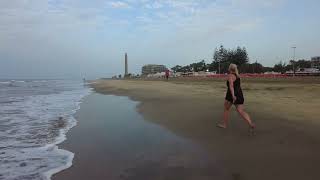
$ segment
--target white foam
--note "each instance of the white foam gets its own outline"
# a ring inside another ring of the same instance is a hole
[[[47,80],[32,80],[32,82],[41,83],[45,83],[49,81]]]
[[[19,100],[19,101],[1,105],[0,114],[0,127],[3,127],[0,132],[0,174],[6,179],[42,179],[49,180],[52,175],[71,166],[74,155],[72,152],[57,148],[57,145],[66,139],[66,133],[78,123],[73,116],[75,112],[79,109],[82,98],[89,94],[92,90],[88,89],[82,88],[77,90],[65,91],[57,94],[29,96]],[[63,117],[63,121],[58,121],[59,117]]]
[[[11,82],[6,81],[2,81],[2,83],[0,80],[0,84],[10,84]]]
[[[11,83],[27,83],[25,81],[21,80],[11,80]]]
[[[70,152],[66,150],[56,148],[58,149],[55,150],[57,154],[61,154],[62,155],[67,156],[66,162],[67,163],[62,166],[58,167],[57,167],[43,173],[44,178],[49,180],[50,178],[51,180],[52,175],[56,174],[57,173],[62,171],[63,170],[67,169],[72,166],[72,162],[74,157],[74,153]]]

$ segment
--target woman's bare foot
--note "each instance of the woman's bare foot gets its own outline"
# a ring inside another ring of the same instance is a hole
[[[226,129],[228,127],[226,125],[218,123],[216,126],[220,128]]]
[[[249,128],[249,131],[250,135],[254,136],[255,134],[255,130],[256,126],[253,124],[251,124]]]

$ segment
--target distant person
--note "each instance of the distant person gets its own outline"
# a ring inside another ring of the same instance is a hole
[[[250,117],[244,110],[244,100],[243,93],[241,87],[240,77],[238,72],[237,65],[233,64],[230,64],[229,69],[228,68],[229,72],[227,83],[227,91],[225,99],[224,108],[223,119],[223,123],[219,123],[217,126],[221,128],[227,128],[230,110],[232,105],[234,104],[239,114],[248,124],[250,128],[251,129],[249,129],[251,133],[254,133],[255,126]]]
[[[165,75],[167,81],[168,81],[170,73],[171,72],[167,69],[166,68]]]

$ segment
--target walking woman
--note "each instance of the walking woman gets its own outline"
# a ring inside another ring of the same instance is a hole
[[[252,121],[250,117],[244,110],[244,101],[243,92],[242,92],[240,79],[237,67],[238,66],[234,64],[230,64],[229,68],[229,72],[227,84],[227,91],[225,99],[224,108],[223,119],[223,123],[219,123],[217,126],[221,128],[227,128],[230,111],[232,105],[234,104],[239,114],[248,124],[250,128],[250,132],[253,133],[254,131],[255,126]]]

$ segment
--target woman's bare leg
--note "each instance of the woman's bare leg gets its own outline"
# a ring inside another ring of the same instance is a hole
[[[232,103],[228,102],[230,101],[225,100],[224,107],[223,119],[223,123],[219,123],[218,126],[222,128],[227,128],[229,117],[230,109],[232,105]]]
[[[236,108],[241,117],[249,124],[249,126],[254,128],[255,126],[250,117],[244,110],[244,106],[242,105],[236,105]]]

